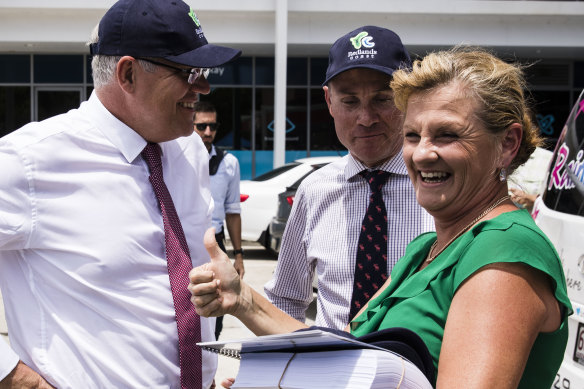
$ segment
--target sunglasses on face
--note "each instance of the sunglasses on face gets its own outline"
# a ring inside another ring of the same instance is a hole
[[[216,131],[219,125],[219,123],[215,122],[211,122],[207,123],[196,123],[194,124],[197,130],[200,131],[204,131],[207,127],[208,126],[209,127],[211,131]]]
[[[188,76],[186,81],[190,84],[194,84],[197,79],[202,76],[203,76],[206,80],[210,72],[210,68],[195,68],[187,69],[181,68],[164,63],[149,59],[140,57],[135,59],[142,60],[153,64],[163,66],[177,71]]]

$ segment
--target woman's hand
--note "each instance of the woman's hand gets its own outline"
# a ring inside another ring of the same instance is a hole
[[[241,292],[241,283],[239,275],[228,257],[219,247],[215,239],[215,230],[211,228],[206,231],[204,238],[204,244],[211,258],[211,262],[192,269],[189,275],[190,283],[188,288],[192,295],[191,301],[195,307],[198,314],[205,317],[221,316],[227,314],[233,314],[238,307],[239,299]]]
[[[215,239],[214,229],[210,228],[205,234],[204,243],[212,262],[192,269],[189,275],[190,281],[188,288],[192,295],[191,300],[198,314],[205,317],[221,316],[226,314],[230,314],[236,317],[256,335],[264,335],[291,332],[301,328],[306,328],[306,324],[298,321],[277,308],[265,298],[242,280],[227,256],[218,246]]]

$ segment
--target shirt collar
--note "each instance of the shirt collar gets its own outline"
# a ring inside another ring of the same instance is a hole
[[[214,156],[218,154],[217,153],[214,145],[212,145],[211,151],[209,153],[209,159]]]
[[[408,175],[407,169],[404,162],[403,157],[403,152],[401,148],[398,153],[392,158],[388,160],[380,165],[370,168],[366,166],[361,162],[357,160],[349,153],[347,157],[349,162],[346,165],[344,173],[346,179],[348,180],[355,176],[364,170],[382,170],[397,175]]]
[[[129,163],[132,163],[142,151],[148,142],[131,128],[118,119],[110,112],[105,107],[101,102],[94,90],[88,101],[81,105],[81,109],[86,116],[90,118],[97,128],[124,156]]]

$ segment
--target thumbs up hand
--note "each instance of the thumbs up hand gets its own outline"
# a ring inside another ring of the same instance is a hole
[[[205,317],[221,316],[227,314],[231,314],[237,318],[256,335],[264,335],[291,332],[307,326],[303,323],[298,321],[277,308],[262,295],[241,279],[227,256],[218,246],[215,239],[215,232],[212,228],[206,231],[204,238],[204,243],[211,259],[209,263],[192,269],[189,275],[190,283],[188,288],[191,293],[191,301],[195,307],[198,314]]]
[[[219,248],[215,238],[215,230],[211,228],[206,231],[204,238],[204,244],[211,258],[210,262],[192,269],[189,274],[190,282],[188,288],[192,295],[191,301],[195,307],[198,314],[205,317],[221,316],[229,313],[233,313],[237,308],[241,292],[242,283],[238,274],[227,255]]]

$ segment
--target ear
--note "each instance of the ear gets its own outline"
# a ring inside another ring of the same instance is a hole
[[[137,61],[133,57],[129,56],[123,56],[118,62],[116,68],[116,78],[119,85],[121,89],[128,93],[133,93],[135,89],[136,83],[136,67],[138,66]]]
[[[518,123],[512,123],[506,130],[503,136],[502,141],[502,146],[501,163],[504,165],[500,167],[508,167],[516,156],[518,151],[521,144],[523,129],[522,131],[522,126]]]
[[[325,100],[327,104],[330,115],[333,116],[333,114],[331,108],[331,92],[329,88],[329,86],[325,85],[323,88]]]

